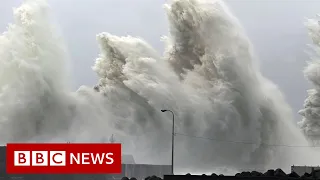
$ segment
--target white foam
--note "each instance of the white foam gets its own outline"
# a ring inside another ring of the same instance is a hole
[[[304,103],[304,109],[300,110],[299,112],[304,118],[298,123],[303,131],[309,139],[318,141],[320,136],[320,113],[319,109],[320,105],[319,99],[320,101],[319,89],[320,91],[320,62],[319,58],[320,46],[319,41],[320,43],[320,27],[318,19],[308,19],[306,23],[306,27],[307,27],[310,38],[312,39],[313,45],[311,45],[314,54],[310,54],[310,58],[311,60],[308,64],[304,71],[304,74],[307,80],[312,83],[313,89],[308,90],[308,96]]]

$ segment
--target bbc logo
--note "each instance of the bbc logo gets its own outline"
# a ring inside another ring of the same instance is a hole
[[[14,151],[14,166],[66,166],[66,152],[64,151]]]

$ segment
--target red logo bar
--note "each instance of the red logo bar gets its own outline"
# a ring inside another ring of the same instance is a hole
[[[110,174],[117,174],[121,173],[121,144],[114,143],[110,144],[56,144],[48,143],[32,144],[26,143],[28,144],[7,144],[6,155],[6,169],[8,174],[89,174],[93,173]]]

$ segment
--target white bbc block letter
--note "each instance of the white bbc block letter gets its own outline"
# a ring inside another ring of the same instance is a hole
[[[32,151],[32,166],[48,166],[48,152],[46,151]]]
[[[64,151],[50,151],[50,166],[66,166],[66,152]]]
[[[14,166],[30,166],[30,151],[14,151]]]

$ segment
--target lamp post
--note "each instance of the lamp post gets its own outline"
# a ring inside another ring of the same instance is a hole
[[[175,136],[174,128],[175,122],[174,115],[173,111],[169,110],[167,110],[163,109],[162,111],[161,109],[161,112],[165,112],[168,111],[172,113],[172,156],[171,162],[172,168],[171,166],[172,170],[171,168],[172,172],[172,176],[174,173],[174,134]]]

